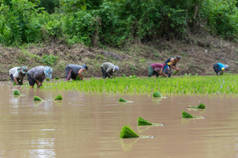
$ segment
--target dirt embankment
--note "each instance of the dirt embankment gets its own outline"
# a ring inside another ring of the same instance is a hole
[[[157,62],[163,63],[168,57],[176,55],[182,56],[182,60],[178,65],[181,70],[178,74],[186,74],[184,73],[207,75],[208,74],[214,74],[212,67],[214,63],[219,61],[230,65],[229,72],[236,73],[238,72],[238,44],[233,42],[226,41],[219,38],[213,37],[204,33],[205,34],[192,35],[185,40],[170,40],[170,41],[162,39],[152,43],[131,45],[121,50],[108,48],[104,49],[94,48],[90,48],[80,45],[68,46],[59,42],[41,45],[26,46],[23,48],[13,48],[0,46],[0,80],[5,80],[9,79],[8,72],[9,69],[15,66],[26,65],[30,68],[37,65],[43,65],[50,64],[54,69],[54,76],[60,77],[64,77],[64,69],[66,65],[70,63],[79,64],[87,63],[89,70],[86,74],[87,77],[97,76],[101,76],[100,67],[102,62],[109,61],[120,66],[120,72],[116,75],[147,75],[147,68],[150,63]],[[56,58],[47,58],[50,55]]]

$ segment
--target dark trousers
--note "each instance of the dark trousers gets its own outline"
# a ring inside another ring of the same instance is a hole
[[[103,69],[105,68],[101,67],[102,74],[103,78],[108,78],[106,77],[110,78],[111,77],[113,73],[111,72],[105,72],[107,71]]]
[[[30,86],[34,86],[36,83],[36,79],[32,78],[29,74],[27,74],[27,78]],[[44,81],[45,77],[46,76],[42,76],[39,78],[37,78],[38,81],[42,83]]]
[[[218,64],[214,64],[213,67],[213,68],[217,75],[223,75],[223,72],[220,68]]]
[[[71,79],[76,80],[78,75],[79,74],[75,74],[70,67],[66,67],[65,71],[66,75],[66,80],[70,80]]]
[[[167,77],[171,77],[172,71],[171,67],[167,64],[166,64],[163,69],[163,72],[169,76]]]
[[[17,78],[15,79],[18,81],[19,85],[23,85],[23,79]],[[10,77],[13,82],[14,82],[14,78],[12,74],[11,73]]]

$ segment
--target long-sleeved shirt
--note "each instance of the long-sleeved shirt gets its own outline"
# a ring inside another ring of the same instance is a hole
[[[101,66],[108,74],[108,72],[112,72],[115,66],[115,65],[109,62],[106,62],[101,65]]]

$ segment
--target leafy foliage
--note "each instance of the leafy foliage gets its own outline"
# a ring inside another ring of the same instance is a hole
[[[62,39],[69,44],[81,43],[96,46],[101,45],[106,45],[114,47],[120,47],[129,43],[136,43],[152,41],[164,37],[168,39],[173,38],[183,39],[187,34],[188,31],[193,30],[194,26],[200,26],[206,24],[213,34],[219,35],[227,39],[238,39],[238,17],[237,0],[147,0],[59,0],[0,0],[0,43],[7,45],[19,45],[23,43],[34,43]]]

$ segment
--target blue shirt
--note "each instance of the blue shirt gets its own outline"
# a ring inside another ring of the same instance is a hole
[[[227,66],[221,63],[216,63],[218,66],[220,71],[221,69],[222,71],[222,68],[226,69],[227,67]]]

